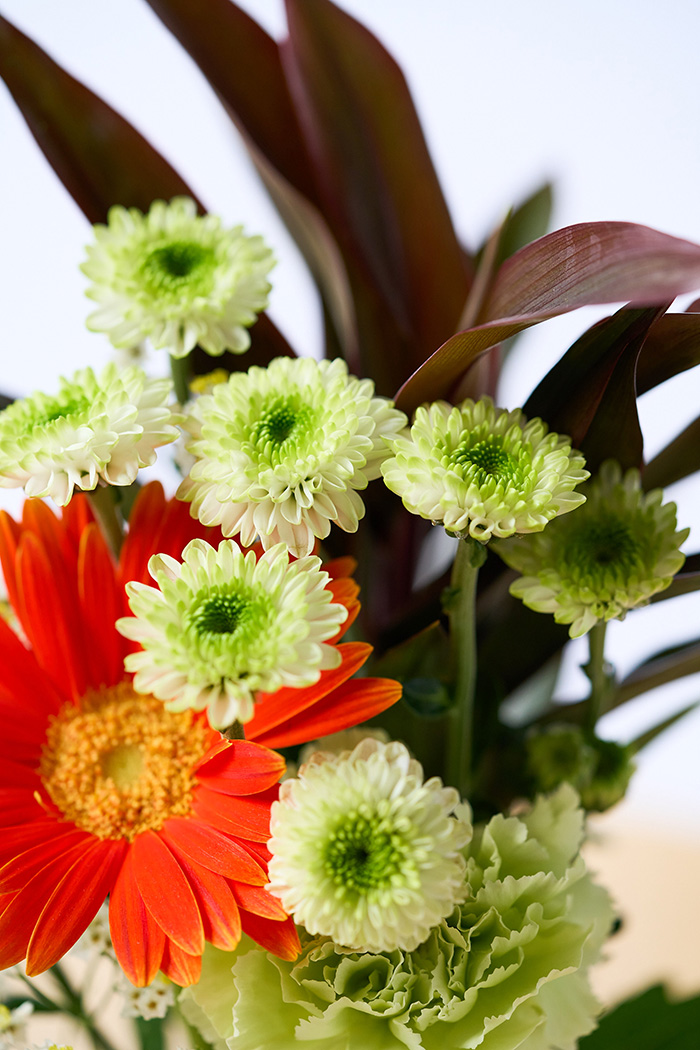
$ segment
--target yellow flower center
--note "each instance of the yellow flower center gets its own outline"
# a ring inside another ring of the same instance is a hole
[[[211,733],[205,723],[191,711],[171,714],[156,698],[137,695],[128,682],[88,693],[79,706],[68,704],[50,721],[39,770],[48,794],[67,820],[101,839],[125,838],[130,841],[146,829],[159,829],[171,816],[184,816],[190,812],[195,781],[193,768],[209,746]]]

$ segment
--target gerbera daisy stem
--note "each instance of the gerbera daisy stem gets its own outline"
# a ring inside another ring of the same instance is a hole
[[[118,560],[124,536],[121,516],[114,500],[111,486],[98,484],[96,488],[86,493],[96,520],[112,554]]]
[[[184,406],[190,397],[190,388],[189,384],[191,376],[191,370],[189,360],[189,356],[183,357],[175,357],[171,355],[170,360],[175,397],[179,404]]]
[[[450,623],[453,695],[448,757],[448,782],[457,787],[463,797],[468,795],[471,785],[473,733],[473,712],[476,665],[475,601],[478,570],[485,559],[485,547],[479,542],[467,536],[459,541],[451,578],[450,598],[447,609]]]
[[[583,668],[591,683],[591,688],[586,716],[588,730],[594,731],[597,721],[606,711],[612,684],[612,677],[605,661],[604,652],[607,621],[601,620],[593,626],[589,633],[589,661]]]
[[[241,740],[245,739],[245,730],[243,724],[237,720],[225,729],[221,731],[222,736],[229,740]]]

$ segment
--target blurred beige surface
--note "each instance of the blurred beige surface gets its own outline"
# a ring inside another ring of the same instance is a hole
[[[700,992],[700,837],[690,832],[668,831],[656,824],[644,828],[628,821],[623,813],[614,811],[591,821],[590,836],[584,851],[587,862],[599,881],[608,888],[617,906],[622,923],[621,929],[608,943],[606,958],[593,972],[593,985],[597,994],[606,1005],[611,1005],[654,983],[665,983],[673,995],[683,998]]]

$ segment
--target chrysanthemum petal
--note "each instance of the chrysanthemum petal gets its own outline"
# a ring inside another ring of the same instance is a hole
[[[27,950],[26,969],[30,977],[46,970],[60,959],[84,931],[97,913],[113,884],[128,847],[125,841],[106,840],[85,848],[79,858],[51,893],[34,927]],[[79,897],[75,893],[76,882],[81,890]]]
[[[165,933],[146,907],[136,882],[133,857],[130,851],[126,857],[110,894],[109,913],[110,932],[115,952],[120,965],[132,983],[140,988],[152,983],[160,967],[166,940]]]
[[[136,883],[146,906],[168,937],[185,952],[192,954],[202,954],[204,943],[202,920],[191,889],[185,876],[173,855],[159,836],[154,831],[145,831],[134,840],[131,847],[134,863],[134,871]]]
[[[227,836],[190,818],[172,818],[165,823],[159,837],[178,855],[183,852],[186,857],[223,876],[248,882],[258,885],[264,885],[265,873],[236,842]]]

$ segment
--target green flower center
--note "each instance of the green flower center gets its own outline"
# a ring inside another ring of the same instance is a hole
[[[501,437],[491,436],[472,444],[470,438],[460,444],[449,456],[452,466],[467,467],[473,467],[478,477],[484,479],[488,477],[500,480],[512,480],[518,471],[519,464],[517,458],[503,448],[503,441]]]
[[[326,873],[337,887],[343,891],[343,895],[363,893],[389,885],[405,867],[406,845],[403,838],[386,818],[377,813],[365,813],[356,811],[347,815],[330,836],[325,847],[324,864]]]
[[[195,294],[209,284],[215,261],[215,253],[212,248],[193,241],[173,241],[149,252],[142,265],[142,275],[151,293],[162,294],[181,292],[185,284]]]
[[[189,636],[189,658],[195,664],[205,666],[208,674],[220,677],[242,678],[266,668],[276,660],[277,632],[276,625],[277,619],[274,602],[269,594],[236,581],[228,585],[205,588],[196,595],[189,610],[186,630]]]
[[[86,412],[91,406],[92,402],[86,397],[74,397],[61,402],[57,400],[35,419],[34,426],[40,426],[61,419],[68,418],[74,414]]]
[[[628,576],[630,572],[638,566],[642,552],[640,544],[629,525],[617,516],[611,515],[579,524],[578,529],[574,520],[570,532],[566,539],[564,554],[567,564],[574,566],[582,573],[598,578],[607,572]]]
[[[298,397],[291,396],[277,399],[264,408],[254,428],[254,436],[256,443],[265,445],[271,444],[277,448],[292,440],[296,441],[310,434],[313,430],[317,417],[317,411]]]
[[[192,622],[200,632],[218,634],[233,634],[251,612],[252,604],[248,599],[238,594],[219,594],[206,599],[197,608],[192,617]]]

